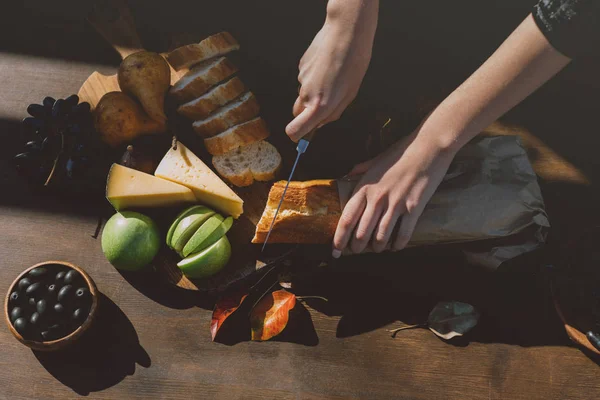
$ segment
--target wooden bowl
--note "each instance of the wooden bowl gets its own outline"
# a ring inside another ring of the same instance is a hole
[[[86,330],[88,330],[97,313],[98,299],[98,290],[92,278],[81,268],[71,263],[60,261],[47,261],[32,266],[21,273],[12,283],[5,298],[4,313],[5,311],[5,319],[10,331],[17,340],[31,349],[41,351],[55,351],[61,349],[74,342],[81,337]],[[34,268],[50,265],[62,265],[75,270],[80,273],[86,282],[92,298],[92,304],[87,318],[77,329],[66,336],[52,341],[42,341],[28,340],[22,337],[16,330],[10,320],[9,311],[9,298],[18,282]]]

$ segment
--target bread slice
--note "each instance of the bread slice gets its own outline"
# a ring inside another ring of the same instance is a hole
[[[239,147],[235,150],[226,154],[218,156],[214,156],[212,160],[213,165],[219,174],[228,181],[233,184],[240,187],[251,185],[255,180],[260,181],[268,181],[274,179],[281,166],[281,157],[276,148],[266,141],[260,141],[243,147]]]
[[[215,136],[205,139],[204,143],[209,153],[213,155],[222,155],[241,147],[266,139],[270,134],[267,126],[265,122],[262,118],[258,117],[247,122],[234,126]]]
[[[299,182],[291,181],[274,224],[269,243],[326,244],[332,242],[337,225],[342,212],[337,184],[335,180],[313,180],[315,181]],[[287,181],[278,181],[272,186],[265,209],[256,227],[256,231],[251,243],[263,243],[266,237],[285,187]]]
[[[193,120],[203,119],[207,118],[209,114],[231,101],[240,96],[247,90],[243,82],[237,77],[233,77],[233,78],[213,88],[205,94],[200,97],[193,100],[182,105],[177,109],[178,113],[187,117]]]
[[[238,71],[237,67],[225,57],[221,57],[216,59],[204,62],[195,66],[191,69],[178,81],[172,86],[169,92],[172,97],[179,103],[187,102],[197,98],[205,94],[212,87],[230,77]]]
[[[176,49],[166,55],[166,58],[170,65],[177,71],[212,58],[218,57],[239,49],[239,44],[231,34],[227,32],[221,32],[205,39],[198,43],[183,46]]]
[[[260,109],[259,105],[254,95],[250,92],[247,92],[237,99],[229,103],[209,116],[208,118],[194,122],[193,125],[195,132],[205,137],[212,137],[226,130],[231,127],[248,121],[258,116]]]

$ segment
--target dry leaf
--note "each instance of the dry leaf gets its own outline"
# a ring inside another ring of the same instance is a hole
[[[237,310],[248,295],[247,293],[240,292],[236,292],[229,295],[227,295],[219,299],[215,306],[212,317],[211,326],[211,330],[212,340],[214,341],[218,332],[225,320]]]
[[[284,330],[287,325],[289,317],[289,311],[295,307],[297,297],[293,294],[284,290],[279,290],[268,294],[255,306],[250,315],[251,333],[251,339],[255,341],[266,341],[279,334]]]
[[[431,331],[438,336],[446,340],[450,339],[457,336],[461,336],[474,327],[478,323],[479,314],[472,305],[466,303],[456,302],[439,302],[430,313],[428,319],[428,326]]]

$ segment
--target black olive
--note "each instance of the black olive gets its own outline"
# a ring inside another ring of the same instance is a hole
[[[75,295],[77,300],[84,300],[88,298],[89,294],[89,290],[86,288],[80,288],[76,290]]]
[[[79,323],[83,322],[83,321],[87,316],[87,311],[83,308],[77,308],[73,313],[73,321]]]
[[[53,284],[50,284],[47,289],[47,293],[49,298],[55,298],[55,297],[57,294],[57,285]]]
[[[64,282],[67,284],[71,284],[75,282],[80,276],[79,272],[75,270],[71,270],[67,272],[64,278]]]
[[[20,307],[15,307],[11,310],[10,315],[10,321],[14,323],[18,318],[22,317],[24,313],[22,308]]]
[[[45,277],[48,273],[48,271],[46,268],[42,267],[38,267],[30,271],[28,274],[29,277],[34,278],[34,280],[38,280]]]
[[[57,314],[62,315],[60,314],[64,313],[64,306],[62,304],[58,303],[57,302],[54,306],[54,312]]]
[[[32,284],[26,289],[26,292],[25,292],[27,296],[31,297],[37,294],[43,286],[41,282],[37,282]]]
[[[16,319],[13,324],[15,329],[20,333],[22,334],[26,331],[27,327],[27,322],[25,318],[21,317],[21,318]]]
[[[29,321],[31,325],[35,326],[38,325],[39,322],[41,317],[39,313],[38,312],[34,312],[31,316]]]
[[[55,281],[57,283],[62,283],[64,281],[64,277],[65,277],[66,273],[65,271],[61,271],[56,274]]]
[[[598,350],[600,350],[600,335],[592,331],[588,331],[586,335],[590,343]]]
[[[42,331],[41,334],[42,337],[44,341],[48,341],[50,339],[51,335],[51,334],[47,329],[46,331]]]
[[[10,303],[14,304],[18,303],[21,296],[20,297],[20,293],[15,291],[16,292],[12,292],[9,299],[10,299]]]
[[[58,297],[58,301],[62,303],[63,303],[70,300],[70,299],[73,294],[73,289],[72,285],[67,285],[63,287],[59,290]]]
[[[38,314],[42,315],[46,312],[47,306],[47,301],[44,299],[42,299],[38,301],[36,305],[36,309]]]
[[[31,281],[27,278],[22,278],[18,283],[18,288],[22,291],[27,289],[27,287],[31,285]]]
[[[28,303],[31,307],[35,308],[37,303],[37,299],[36,301],[35,297],[31,297],[30,299],[29,297]]]

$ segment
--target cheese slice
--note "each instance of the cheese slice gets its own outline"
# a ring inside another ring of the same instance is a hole
[[[219,211],[237,218],[243,213],[243,200],[225,183],[203,162],[192,152],[182,144],[178,142],[176,151],[172,148],[169,150],[160,163],[155,173],[155,176],[172,181],[185,186],[191,189],[195,195],[198,201]]]
[[[107,181],[106,194],[107,199],[117,211],[134,208],[169,206],[189,202],[196,202],[196,198],[191,190],[184,186],[165,180],[156,177],[152,175],[117,164],[113,164],[109,173]]]

